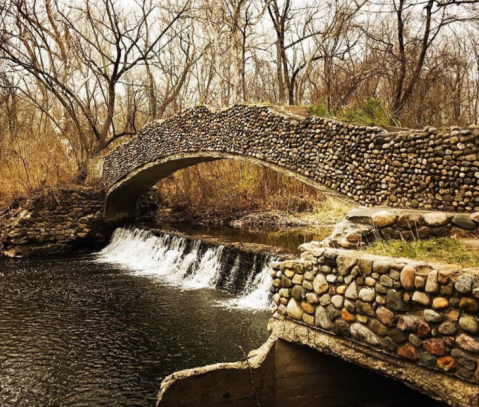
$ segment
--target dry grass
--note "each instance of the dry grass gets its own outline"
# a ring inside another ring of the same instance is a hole
[[[29,196],[35,191],[46,188],[54,188],[62,184],[68,184],[77,176],[80,160],[76,158],[66,139],[62,139],[59,135],[49,131],[38,132],[24,129],[26,130],[18,133],[14,137],[10,137],[6,134],[2,134],[0,129],[0,206],[5,205],[13,199],[20,196]]]
[[[427,240],[416,240],[408,242],[401,240],[383,240],[379,239],[364,249],[367,253],[393,257],[402,257],[432,262],[452,264],[459,264],[465,267],[479,267],[479,246],[468,243],[456,238],[438,238]]]
[[[350,210],[351,206],[297,180],[264,167],[240,161],[228,161],[227,160],[201,164],[179,171],[158,184],[159,191],[163,202],[177,212],[181,212],[185,217],[200,221],[210,218],[217,218],[227,222],[254,213],[270,213],[278,218],[282,218],[284,223],[307,224],[331,223],[340,219]]]

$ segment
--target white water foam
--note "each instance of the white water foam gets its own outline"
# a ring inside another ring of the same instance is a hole
[[[118,228],[114,233],[110,244],[99,253],[96,261],[117,264],[140,276],[150,276],[160,278],[163,282],[174,285],[182,289],[188,289],[215,288],[221,276],[223,266],[222,261],[224,246],[219,246],[206,249],[204,253],[200,254],[201,241],[197,240],[188,246],[187,240],[183,237],[166,234],[157,236],[147,230]],[[253,269],[249,274],[244,290],[240,297],[218,303],[222,306],[253,310],[267,309],[270,305],[269,287],[271,283],[270,269],[269,265],[272,259],[268,259],[263,266],[260,273],[255,274],[257,260],[255,256]],[[232,287],[240,269],[240,255],[238,255],[225,283],[225,287]]]
[[[226,301],[219,302],[219,304],[231,308],[254,310],[268,310],[271,306],[271,299],[269,289],[273,280],[270,275],[272,258],[267,258],[263,265],[261,272],[254,274],[254,270],[251,272],[245,285],[244,291],[240,297],[231,299]]]

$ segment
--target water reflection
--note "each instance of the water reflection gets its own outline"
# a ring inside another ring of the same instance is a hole
[[[324,239],[329,236],[332,230],[332,226],[303,227],[301,228],[285,228],[276,230],[244,229],[235,228],[228,226],[197,227],[188,224],[174,223],[164,229],[191,236],[199,235],[200,236],[210,236],[215,238],[219,238],[221,242],[228,243],[238,242],[263,244],[276,247],[283,248],[292,253],[299,254],[298,247],[302,244],[315,240],[319,241]]]
[[[256,348],[267,338],[266,325],[267,313],[252,314],[245,311],[220,308],[211,304],[228,297],[223,293],[212,290],[181,291],[146,278],[138,278],[109,265],[92,263],[88,258],[25,261],[1,264],[0,289],[0,406],[92,406],[107,405],[130,406],[151,406],[163,377],[177,370],[211,363],[236,360],[244,355],[239,346],[246,351]]]

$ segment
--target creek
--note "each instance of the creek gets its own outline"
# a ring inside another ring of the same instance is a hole
[[[266,329],[269,312],[270,263],[276,258],[272,255],[238,251],[226,244],[218,244],[151,229],[121,228],[115,231],[110,244],[99,253],[67,257],[6,261],[0,262],[0,406],[153,406],[162,379],[175,371],[219,362],[236,361],[263,344],[269,335]],[[267,236],[243,235],[241,239],[271,244]],[[373,405],[416,405],[413,397],[405,403],[385,403]],[[223,233],[224,241],[233,240],[239,237]],[[423,396],[418,395],[417,402],[426,407]],[[217,229],[216,237],[222,236]]]
[[[252,269],[239,273],[240,261],[235,268],[225,269],[222,263],[223,246],[206,246],[200,242],[163,234],[156,236],[147,231],[121,229],[116,231],[111,244],[97,255],[0,262],[0,406],[153,406],[162,378],[178,370],[225,361],[235,361],[267,340],[267,291],[255,289],[263,282],[256,276],[266,265],[258,257]],[[235,284],[234,275],[244,277],[243,290],[236,295],[229,294],[227,287]],[[243,309],[240,302],[249,296],[255,303],[254,309]],[[221,280],[225,290],[213,289]]]

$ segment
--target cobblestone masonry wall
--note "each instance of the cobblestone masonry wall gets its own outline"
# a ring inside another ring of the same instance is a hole
[[[278,318],[286,318],[305,324],[311,328],[321,330],[362,344],[396,357],[473,382],[479,382],[479,319],[479,275],[477,270],[463,270],[458,266],[430,264],[404,259],[394,259],[370,255],[353,251],[329,248],[317,249],[305,243],[301,260],[287,261],[273,264],[271,290],[274,294],[275,309],[273,314]]]
[[[479,213],[468,214],[462,213],[427,212],[421,211],[382,209],[377,211],[356,209],[352,211],[347,215],[345,220],[336,225],[331,235],[321,242],[322,246],[350,249],[358,248],[372,242],[378,238],[389,240],[404,240],[409,241],[413,240],[443,237],[462,237],[477,238],[479,230]]]
[[[308,179],[312,182],[332,189],[362,204],[370,206],[386,205],[395,207],[431,209],[464,212],[479,211],[479,129],[476,125],[468,128],[451,128],[440,130],[430,127],[424,129],[389,134],[381,129],[342,123],[318,117],[298,118],[282,115],[267,107],[236,106],[226,110],[214,112],[205,107],[187,110],[168,120],[152,122],[128,143],[122,145],[109,154],[105,161],[102,178],[103,185],[108,189],[134,172],[152,163],[176,154],[200,152],[216,152],[249,157],[276,165]]]
[[[3,255],[9,257],[22,257],[63,253],[68,253],[77,248],[98,248],[108,241],[112,228],[104,222],[103,213],[105,195],[104,191],[93,188],[76,188],[49,192],[34,199],[23,199],[16,203],[11,209],[0,216],[0,259]],[[138,205],[138,214],[148,215],[157,209],[154,192],[149,192],[141,196]]]

